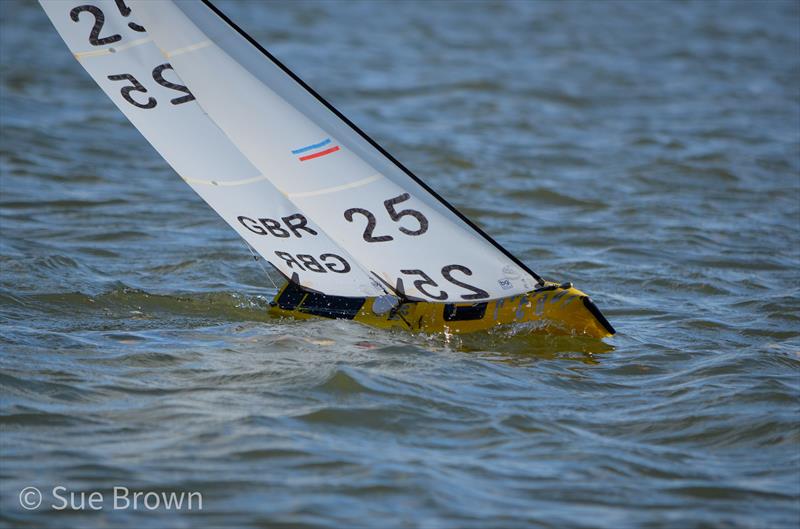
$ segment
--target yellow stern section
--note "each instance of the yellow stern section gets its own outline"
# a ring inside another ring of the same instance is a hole
[[[323,317],[352,320],[379,328],[390,329],[394,328],[426,333],[446,333],[459,334],[483,331],[502,325],[533,322],[536,327],[550,334],[573,335],[584,335],[599,338],[609,337],[615,333],[614,329],[586,294],[567,283],[561,285],[548,282],[542,287],[522,295],[478,303],[438,303],[409,301],[401,302],[396,298],[388,296],[371,298],[350,298],[325,295],[308,291],[292,283],[283,287],[271,304],[269,311],[272,315],[299,318]]]

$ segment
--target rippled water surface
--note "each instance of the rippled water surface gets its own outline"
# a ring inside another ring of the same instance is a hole
[[[0,89],[2,128],[0,198],[0,366],[2,446],[0,524],[11,527],[420,527],[429,528],[572,527],[797,527],[800,519],[800,12],[798,2],[357,2],[277,3],[226,1],[217,5],[382,144],[544,277],[572,282],[592,295],[620,333],[607,341],[539,336],[522,329],[460,339],[387,333],[348,322],[274,320],[264,311],[275,290],[238,238],[169,168],[84,73],[35,2],[2,1]],[[203,511],[24,511],[17,503],[21,488],[57,486],[74,491],[110,491],[115,485],[140,490],[203,492]]]

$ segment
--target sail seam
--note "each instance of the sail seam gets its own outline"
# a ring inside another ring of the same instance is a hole
[[[321,189],[313,191],[289,193],[286,196],[290,198],[304,198],[328,194],[334,193],[367,185],[383,178],[383,174],[377,173],[369,177],[346,184]]]
[[[261,175],[251,178],[232,181],[201,180],[184,177],[181,178],[188,183],[203,184],[217,186],[236,186],[249,184],[268,179],[265,175]]]
[[[212,42],[209,40],[205,40],[191,45],[176,49],[172,51],[168,52],[163,52],[166,58],[170,58],[186,53],[198,50],[212,45]]]
[[[79,61],[83,58],[93,57],[107,55],[123,51],[153,41],[149,36],[145,38],[139,39],[130,42],[124,45],[114,47],[114,46],[104,49],[73,53],[74,57]]]

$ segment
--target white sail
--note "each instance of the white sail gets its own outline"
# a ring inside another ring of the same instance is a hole
[[[375,295],[389,288],[410,298],[431,301],[457,301],[495,299],[529,291],[539,282],[535,275],[453,209],[232,24],[208,2],[157,0],[116,2],[40,0],[74,54],[133,123],[186,181],[268,261],[303,285],[328,294],[352,296]],[[106,14],[97,33],[100,18],[94,9]]]
[[[70,1],[60,0],[41,0],[42,6],[76,58],[117,106],[184,180],[214,209],[262,256],[288,277],[294,276],[303,286],[330,294],[350,296],[379,295],[385,293],[347,252],[335,243],[288,199],[246,158],[205,113],[177,75],[126,3],[113,0]]]

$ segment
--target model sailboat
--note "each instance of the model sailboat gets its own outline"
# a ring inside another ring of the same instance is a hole
[[[539,321],[556,331],[604,337],[615,331],[587,296],[569,285],[546,282],[466,218],[291,72],[208,1],[136,0],[40,0],[43,8],[74,55],[104,91],[174,169],[257,252],[288,280],[276,297],[271,311],[281,315],[347,318],[382,327],[398,327],[429,332],[470,332],[512,322]]]

